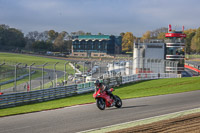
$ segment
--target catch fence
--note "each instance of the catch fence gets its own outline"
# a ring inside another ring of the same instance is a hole
[[[60,87],[51,88],[39,90],[32,91],[28,92],[24,92],[12,93],[0,95],[0,108],[4,108],[22,105],[30,103],[42,102],[45,101],[57,99],[71,96],[94,91],[95,87],[94,82],[88,82],[90,83],[85,83],[72,85]],[[177,76],[177,74],[162,73],[163,74],[155,73],[150,73],[146,74],[145,73],[141,74],[137,74],[126,76],[113,77],[109,78],[103,79],[103,82],[107,85],[111,87],[118,86],[122,84],[124,84],[138,81],[142,80],[146,80],[164,78],[176,78]]]

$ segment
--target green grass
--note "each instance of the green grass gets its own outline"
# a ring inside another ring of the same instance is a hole
[[[188,78],[165,79],[162,79],[146,81],[143,81],[130,84],[123,85],[115,88],[114,94],[119,96],[123,99],[152,96],[157,95],[162,95],[176,93],[185,92],[189,91],[200,90],[200,77],[190,77]],[[27,105],[16,107],[11,108],[3,109],[0,110],[0,116],[4,116],[11,115],[26,113],[39,111],[58,108],[80,104],[89,103],[95,102],[95,101],[92,96],[92,92],[88,94],[71,97],[55,100],[50,101],[46,102]]]
[[[190,59],[199,58],[200,58],[200,55],[197,55],[193,54],[195,55],[190,55],[186,54],[185,57]]]
[[[1,65],[3,66],[0,66],[0,73],[6,73],[4,72],[14,71],[14,67],[9,67],[5,65]]]
[[[53,81],[54,83],[54,80],[52,80],[52,82],[50,82],[49,82],[45,84],[44,83],[44,88],[50,88],[51,85],[52,87],[52,83]],[[63,80],[64,82],[64,76],[63,76],[59,78],[57,78],[57,84],[58,82],[62,83]],[[35,90],[40,90],[41,89],[40,85],[39,87],[32,89]],[[67,81],[67,76],[66,79]]]
[[[31,78],[34,79],[40,77],[41,77],[42,73],[41,71],[37,71],[33,74],[32,74]],[[17,81],[17,85],[24,83],[29,81],[29,76],[26,77],[22,79]],[[10,83],[9,83],[1,86],[1,89],[6,89],[14,86],[14,82]],[[45,73],[46,73],[46,72],[45,71]]]
[[[4,65],[0,67],[0,82],[2,82],[10,80],[15,78],[14,75],[14,70],[15,72],[14,67],[9,66],[5,65]],[[26,74],[28,74],[28,70],[24,69],[18,69],[17,75],[20,76]]]
[[[45,63],[49,63],[45,66],[45,69],[54,69],[54,65],[56,62],[60,62],[56,65],[56,70],[64,71],[64,64],[68,61],[62,60],[54,59],[42,57],[27,55],[20,54],[8,53],[1,53],[0,51],[0,63],[4,62],[3,61],[7,62],[11,62],[13,66],[13,63],[21,63],[25,64],[30,65],[33,63],[35,63],[34,67],[35,66],[37,66],[41,68],[41,65]],[[68,65],[66,66],[68,74],[73,74],[74,72],[74,70]]]
[[[13,65],[17,63],[21,63],[25,64],[30,65],[33,63],[35,63],[34,67],[35,66],[37,66],[41,68],[41,65],[45,63],[48,63],[46,67],[45,65],[45,69],[54,69],[54,65],[56,62],[60,62],[56,65],[56,70],[64,71],[65,63],[68,61],[63,60],[47,58],[43,57],[40,57],[28,55],[19,54],[9,53],[1,53],[0,51],[0,64],[4,62],[9,63],[11,65]],[[66,66],[67,73],[70,74],[74,74],[74,71],[71,66],[70,67],[68,63]],[[9,83],[11,84],[7,84],[0,87],[3,89],[5,89],[13,86],[13,83]],[[38,72],[32,76],[32,79],[39,77],[41,77],[41,72]],[[28,77],[26,78],[18,81],[17,84],[20,84],[28,81]],[[83,71],[83,67],[82,65],[78,65],[80,66],[80,70]],[[7,79],[2,79],[1,82],[11,79],[11,78]],[[50,83],[45,86],[48,87],[52,84]],[[3,67],[2,65],[1,69],[3,72],[3,68],[6,66]],[[64,78],[65,77],[62,77],[62,81]],[[61,80],[60,78],[59,83]]]
[[[167,79],[163,79],[155,80],[143,81],[133,84],[134,85],[128,84],[123,86],[116,90],[114,93],[118,95],[123,99],[133,98],[140,97],[152,96],[156,95],[160,95],[176,93],[185,92],[189,91],[200,90],[200,77],[193,77],[189,78],[185,78]],[[123,90],[123,91],[120,90],[124,89]]]

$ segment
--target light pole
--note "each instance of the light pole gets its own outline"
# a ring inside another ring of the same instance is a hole
[[[44,63],[42,66],[42,89],[44,89],[44,69],[45,65],[49,64],[48,63]]]
[[[57,87],[56,78],[55,77],[57,77],[56,74],[56,65],[60,62],[57,62],[54,64],[54,87]]]
[[[21,63],[17,63],[15,66],[15,80],[14,91],[16,91],[17,87],[17,69],[18,65],[22,64]]]
[[[31,67],[36,63],[32,63],[29,67],[29,86],[31,92]]]

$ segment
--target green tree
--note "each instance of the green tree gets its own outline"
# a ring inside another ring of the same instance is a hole
[[[49,41],[35,41],[32,45],[33,49],[38,52],[39,51],[46,51],[50,50],[51,51],[52,50],[52,46],[53,44]]]
[[[184,32],[186,35],[186,44],[185,42],[186,53],[190,53],[191,51],[191,45],[192,39],[195,35],[196,31],[196,29],[187,29],[189,30],[185,30]]]
[[[122,40],[122,52],[132,52],[133,50],[133,45],[134,39],[137,37],[133,36],[134,35],[130,32],[126,32],[123,37]]]
[[[4,25],[0,25],[0,47],[1,45],[0,49],[8,49],[6,50],[15,49],[22,49],[25,45],[25,40],[24,35],[20,30],[13,28],[8,27],[10,26]]]
[[[122,39],[125,34],[123,31],[121,34],[120,32],[120,37],[121,35]]]
[[[63,52],[61,51],[63,51],[64,43],[64,39],[67,34],[68,33],[64,31],[60,33],[59,33],[57,38],[55,40],[53,46],[55,51],[56,50]]]
[[[64,40],[64,48],[65,52],[70,53],[71,53],[72,47],[72,40]]]
[[[165,38],[165,34],[166,33],[162,32],[158,34],[157,39],[161,39],[164,40]]]
[[[194,37],[192,38],[191,45],[191,50],[194,52],[198,52],[199,54],[200,50],[200,26],[196,31],[196,33]]]
[[[49,30],[48,32],[49,40],[53,42],[54,42],[54,41],[58,36],[58,32],[56,32],[53,30]]]
[[[98,35],[104,35],[104,34],[99,32]]]
[[[162,28],[159,28],[155,30],[151,31],[151,37],[150,35],[151,39],[158,39],[158,37],[159,35],[159,38],[163,38],[163,33],[167,33],[168,32],[168,28],[164,27],[160,27]]]
[[[86,35],[92,35],[91,32],[87,32]]]
[[[144,33],[141,39],[141,40],[145,41],[143,40],[151,39],[151,31],[146,31],[148,32]]]

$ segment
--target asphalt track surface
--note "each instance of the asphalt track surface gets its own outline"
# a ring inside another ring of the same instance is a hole
[[[148,97],[131,99],[123,100],[123,107],[119,109],[114,108],[116,107],[108,108],[103,111],[99,110],[96,106],[96,104],[90,104],[68,107],[60,109],[39,112],[19,115],[13,116],[4,117],[0,118],[0,133],[47,133],[45,132],[52,133],[69,133],[78,132],[91,129],[98,128],[111,125],[142,119],[166,114],[181,111],[200,107],[200,90],[197,91],[166,95]]]

